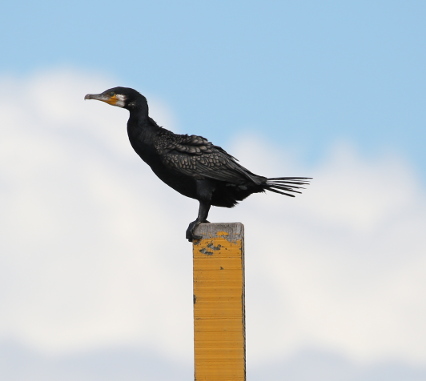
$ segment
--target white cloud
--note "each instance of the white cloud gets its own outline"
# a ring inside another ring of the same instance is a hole
[[[248,276],[258,279],[247,283],[249,309],[247,319],[256,344],[249,350],[255,358],[266,360],[283,351],[290,353],[297,347],[318,346],[340,351],[356,359],[365,361],[389,357],[400,357],[406,360],[424,362],[426,358],[424,327],[426,304],[423,297],[426,287],[426,240],[424,233],[426,218],[426,197],[409,167],[396,157],[384,157],[376,161],[366,161],[349,146],[341,143],[332,151],[329,158],[313,174],[312,185],[296,200],[281,200],[274,195],[250,199],[239,215],[248,226],[256,227],[252,234],[248,229]],[[244,142],[238,155],[252,161],[251,168],[263,157],[257,158],[252,144],[259,139],[251,139],[249,143]],[[268,148],[268,154],[271,159],[280,157],[280,153]],[[281,174],[277,168],[273,168],[273,175]],[[269,344],[265,347],[258,344],[262,340]],[[278,343],[276,337],[283,337],[282,342]]]
[[[191,246],[183,239],[187,224],[197,216],[197,202],[184,198],[161,183],[131,149],[126,134],[127,112],[98,102],[83,102],[85,93],[99,92],[117,83],[70,70],[35,75],[26,81],[3,78],[0,99],[1,138],[0,143],[1,240],[0,267],[0,337],[14,338],[41,350],[65,352],[106,345],[135,343],[150,346],[173,358],[192,362],[192,269]],[[426,218],[426,196],[409,166],[394,155],[366,161],[350,145],[340,144],[316,170],[298,167],[291,158],[256,137],[245,136],[228,149],[253,171],[266,175],[312,175],[313,183],[301,196],[291,200],[274,194],[252,196],[234,210],[213,209],[209,220],[242,221],[246,226],[247,347],[249,361],[259,364],[273,357],[280,358],[310,346],[341,352],[354,359],[369,361],[392,357],[425,364],[426,318],[426,239],[423,232]],[[163,103],[150,102],[153,117],[172,130],[174,118]]]

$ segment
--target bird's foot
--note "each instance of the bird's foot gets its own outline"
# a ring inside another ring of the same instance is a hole
[[[198,240],[202,238],[203,237],[194,234],[195,229],[197,228],[200,223],[198,220],[194,220],[196,221],[191,222],[188,227],[186,233],[186,238],[189,242],[193,242],[193,240]]]

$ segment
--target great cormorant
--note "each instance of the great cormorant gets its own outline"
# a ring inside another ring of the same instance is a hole
[[[201,237],[194,235],[195,228],[201,223],[206,222],[210,206],[232,207],[253,193],[263,192],[266,190],[294,197],[294,193],[300,193],[299,189],[308,183],[309,178],[301,177],[288,177],[268,178],[254,174],[239,164],[236,159],[220,147],[213,144],[203,137],[194,135],[178,135],[161,127],[148,115],[148,106],[146,98],[134,89],[123,87],[115,87],[98,94],[87,94],[84,99],[96,99],[129,110],[130,116],[127,125],[127,130],[130,142],[137,154],[150,166],[153,171],[161,180],[181,194],[199,201],[198,219],[190,223],[186,232],[186,237],[190,242]]]

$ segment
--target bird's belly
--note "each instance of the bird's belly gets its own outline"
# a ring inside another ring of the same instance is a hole
[[[154,173],[166,184],[181,194],[190,198],[198,199],[197,198],[196,182],[193,177],[187,176],[168,169],[151,167]]]

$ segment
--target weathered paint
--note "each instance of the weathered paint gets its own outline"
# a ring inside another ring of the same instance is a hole
[[[239,223],[231,224],[201,224],[197,229],[196,234],[202,236],[201,240],[195,241],[193,245],[193,276],[194,298],[194,337],[195,381],[245,381],[245,326],[244,303],[244,258],[243,225]]]

